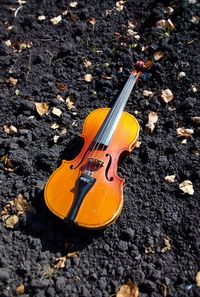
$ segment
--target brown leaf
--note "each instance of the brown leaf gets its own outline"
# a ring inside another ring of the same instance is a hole
[[[11,125],[4,125],[3,128],[5,133],[8,134],[13,134],[17,133],[17,128],[15,126]]]
[[[18,81],[19,80],[12,77],[8,77],[10,78],[6,79],[7,84],[11,87],[15,87]]]
[[[2,156],[0,160],[2,161],[4,165],[4,169],[9,172],[13,172],[15,170],[14,166],[11,161],[9,157],[8,158],[8,154],[4,155],[3,158]]]
[[[159,51],[154,53],[154,57],[155,61],[157,61],[164,57],[165,54],[163,53],[165,52]]]
[[[60,92],[66,92],[68,89],[68,87],[63,83],[59,83],[57,87]]]
[[[184,191],[182,192],[184,193],[188,193],[186,194],[192,195],[194,194],[194,190],[192,182],[190,180],[186,180],[182,182],[179,186],[180,190]]]
[[[154,63],[152,60],[148,60],[147,63],[146,61],[144,65],[146,69],[151,69],[153,67]]]
[[[72,96],[68,96],[66,99],[66,104],[68,109],[70,110],[74,108],[75,108],[74,102],[73,101],[73,97]]]
[[[79,255],[80,257],[79,252],[72,252],[68,253],[66,257],[69,258],[74,258],[74,259],[79,257]]]
[[[35,103],[36,109],[39,115],[41,115],[41,116],[47,113],[49,109],[49,105],[46,103],[43,102],[39,103]]]
[[[55,269],[60,269],[65,267],[66,257],[67,256],[62,256],[64,257],[60,257],[56,259],[56,262],[54,266]]]
[[[153,112],[150,112],[148,116],[148,122],[145,126],[146,130],[150,132],[154,132],[153,131],[155,127],[155,123],[159,120],[158,119],[157,113]]]
[[[189,129],[181,127],[179,128],[177,128],[177,133],[178,137],[180,137],[191,138],[193,133],[194,133],[193,129]]]
[[[161,98],[164,102],[168,103],[168,102],[172,101],[173,97],[173,94],[171,90],[169,89],[164,89],[166,90],[162,90],[161,93]]]
[[[92,80],[93,78],[91,74],[87,74],[84,76],[84,80],[87,82],[93,81]]]
[[[118,292],[117,291],[116,297],[138,297],[139,295],[139,290],[137,285],[130,280],[128,280],[127,284],[122,286],[121,287]]]
[[[4,224],[5,224],[7,228],[11,228],[12,229],[18,224],[19,220],[18,216],[16,215],[12,215],[8,216],[6,219],[5,217]]]
[[[165,28],[169,30],[174,30],[175,28],[175,27],[171,20],[169,19],[168,19],[165,24]]]
[[[16,288],[16,294],[20,295],[24,294],[25,290],[25,288],[23,284],[22,284]]]
[[[197,287],[200,287],[200,271],[198,271],[196,275],[196,283]]]

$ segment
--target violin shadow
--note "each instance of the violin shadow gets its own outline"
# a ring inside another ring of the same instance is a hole
[[[104,230],[88,230],[69,225],[51,213],[48,209],[44,201],[44,191],[41,191],[37,196],[33,205],[36,211],[36,214],[31,216],[25,215],[27,216],[23,218],[22,223],[24,226],[24,233],[31,237],[32,242],[36,241],[38,245],[38,238],[42,246],[42,251],[49,251],[53,253],[59,253],[63,256],[70,252],[80,252],[88,245],[92,243],[92,241],[102,236],[103,236]]]
[[[78,136],[74,138],[67,143],[66,146],[62,152],[61,151],[60,158],[61,162],[63,160],[73,160],[81,151],[83,147],[84,143],[84,139],[79,136]]]

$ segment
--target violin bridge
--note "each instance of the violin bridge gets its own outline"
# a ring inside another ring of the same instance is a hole
[[[101,167],[104,166],[104,162],[101,160],[94,158],[88,158],[88,162],[89,160],[90,164],[94,164],[93,165]]]

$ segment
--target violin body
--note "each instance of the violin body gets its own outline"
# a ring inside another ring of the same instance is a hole
[[[117,173],[118,162],[121,155],[125,152],[131,152],[137,143],[139,132],[139,125],[136,119],[127,112],[123,112],[121,116],[118,124],[110,141],[109,146],[96,149],[89,149],[96,135],[110,110],[109,108],[100,108],[90,113],[84,123],[81,136],[84,140],[84,144],[82,150],[74,160],[70,161],[63,160],[62,164],[51,176],[45,187],[45,201],[49,209],[57,216],[62,219],[84,228],[91,229],[97,229],[105,227],[109,225],[115,221],[121,212],[123,204],[123,191],[124,179],[120,178]],[[88,183],[86,186],[87,174],[88,170],[84,171],[88,161],[88,157],[90,160],[89,172],[93,171],[89,181],[93,185],[88,189]],[[82,180],[80,183],[80,176]]]

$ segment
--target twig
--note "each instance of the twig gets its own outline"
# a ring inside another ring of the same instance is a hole
[[[16,10],[14,14],[14,17],[16,17],[19,11],[23,6],[19,6]]]

